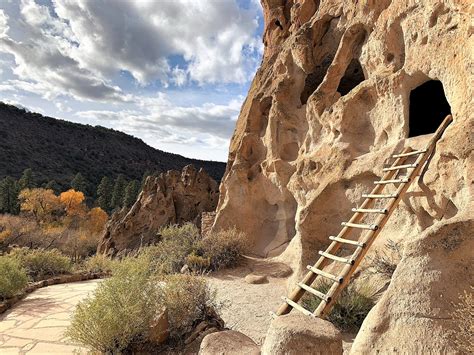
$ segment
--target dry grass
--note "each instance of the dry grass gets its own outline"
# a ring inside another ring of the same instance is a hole
[[[388,240],[385,246],[385,250],[381,252],[377,250],[374,255],[370,258],[371,262],[374,272],[385,276],[391,278],[396,268],[398,263],[402,257],[402,253],[400,245],[396,243],[392,240]]]

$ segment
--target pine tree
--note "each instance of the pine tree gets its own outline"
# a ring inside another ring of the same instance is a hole
[[[19,187],[16,181],[9,176],[0,181],[0,213],[19,214],[19,202],[18,198],[19,192]]]
[[[57,182],[53,179],[53,180],[48,181],[46,185],[43,186],[45,187],[43,188],[52,190],[57,194],[59,192],[60,188]]]
[[[138,195],[140,191],[140,184],[137,180],[133,180],[128,183],[128,184],[125,189],[124,197],[123,202],[123,207],[130,208],[137,199]]]
[[[111,207],[112,209],[121,208],[124,196],[124,191],[126,186],[126,182],[124,177],[121,173],[116,179],[112,195],[111,203]]]
[[[87,189],[88,185],[86,180],[82,175],[81,173],[77,173],[71,182],[70,187],[76,191],[84,192],[82,193],[87,194]]]
[[[110,178],[105,176],[106,177],[103,177],[97,189],[97,204],[105,211],[110,211],[111,209],[111,203],[114,186]]]
[[[21,177],[18,182],[19,189],[22,190],[28,188],[35,188],[36,186],[35,182],[34,181],[33,172],[31,168],[29,168],[24,170]]]

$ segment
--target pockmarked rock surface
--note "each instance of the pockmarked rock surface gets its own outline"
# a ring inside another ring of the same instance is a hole
[[[203,340],[200,347],[199,355],[214,355],[218,354],[233,355],[247,354],[246,355],[260,355],[260,348],[256,345],[254,341],[247,336],[239,332],[232,330],[228,330],[226,331],[218,332],[207,335]]]
[[[148,177],[143,188],[134,205],[129,210],[125,209],[113,215],[102,237],[97,251],[101,253],[106,252],[112,254],[128,249],[135,249],[140,246],[149,244],[155,238],[160,227],[171,224],[181,224],[185,222],[192,222],[200,226],[201,213],[215,210],[218,199],[218,184],[202,168],[198,171],[191,165],[187,165],[181,172],[172,170],[155,177]]]
[[[300,313],[292,312],[292,313],[276,318],[271,323],[262,348],[262,355],[296,355],[300,354],[315,355],[321,355],[325,354],[332,355],[339,355],[343,353],[341,333],[329,322],[318,318],[311,318]]]
[[[84,281],[50,286],[36,290],[5,313],[0,316],[0,354],[87,354],[89,350],[74,343],[65,337],[64,333],[69,325],[71,316],[78,302],[82,300],[96,288],[100,280]]]
[[[473,198],[474,163],[473,68],[472,2],[464,0],[441,2],[433,0],[411,1],[360,1],[262,0],[265,24],[264,35],[264,56],[241,110],[231,142],[226,173],[220,187],[220,196],[213,229],[235,227],[244,232],[254,253],[266,257],[273,257],[292,266],[294,272],[288,287],[292,286],[318,257],[317,252],[329,246],[328,236],[338,234],[341,222],[351,218],[351,209],[362,202],[361,195],[370,191],[383,174],[382,169],[393,160],[388,158],[406,148],[422,149],[445,116],[451,112],[453,120],[437,144],[434,154],[419,180],[414,183],[380,234],[369,254],[367,260],[390,239],[402,245],[421,236],[429,228],[441,228],[439,233],[447,238],[447,228],[461,215],[467,222],[474,219]],[[444,273],[443,266],[454,262],[459,270],[471,267],[468,259],[457,259],[451,254],[439,254],[440,261],[430,257],[418,260],[432,263],[407,266],[411,258],[403,258],[397,267],[406,271],[405,280],[419,280],[420,272],[429,267],[435,273]],[[378,308],[384,315],[386,332],[410,339],[410,322],[396,322],[398,307]],[[380,352],[391,351],[392,344],[382,342],[381,332],[371,332],[371,341],[380,344]],[[404,289],[405,295],[418,294],[428,297],[431,291],[414,282],[410,290]],[[465,284],[448,281],[452,294],[463,294]],[[438,321],[436,334],[453,330],[453,323]],[[417,312],[420,304],[400,301],[408,314]],[[429,333],[432,322],[416,322],[421,328],[417,334]],[[431,337],[417,338],[422,347],[431,342]],[[444,345],[434,341],[433,352],[442,351]],[[340,256],[348,255],[350,251],[343,249]],[[395,191],[394,185],[387,192]]]

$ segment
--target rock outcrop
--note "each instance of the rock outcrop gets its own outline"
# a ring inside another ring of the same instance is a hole
[[[251,355],[260,355],[260,350],[253,340],[241,333],[233,330],[225,330],[227,331],[218,332],[207,335],[203,340],[200,347],[199,355],[214,355],[218,354],[233,355],[238,355],[242,354]]]
[[[273,320],[267,333],[262,349],[262,355],[297,355],[301,354],[310,355],[342,355],[343,351],[341,334],[330,322],[317,318],[312,318],[303,314],[294,312],[277,318]]]
[[[472,201],[474,163],[473,69],[474,38],[471,22],[473,8],[471,0],[438,1],[433,0],[411,1],[371,0],[352,2],[337,0],[262,0],[265,22],[264,39],[265,49],[262,64],[256,74],[240,114],[231,143],[226,173],[220,187],[220,197],[213,229],[236,227],[245,233],[254,253],[289,263],[296,270],[292,282],[318,257],[317,252],[328,245],[328,236],[337,234],[341,223],[351,216],[351,208],[361,202],[360,195],[370,191],[375,180],[379,180],[388,157],[406,147],[423,148],[444,117],[450,112],[454,119],[439,142],[423,178],[413,185],[379,236],[374,247],[383,246],[388,238],[400,243],[424,237],[429,245],[428,227],[439,228],[440,238],[449,238],[449,226],[460,216],[470,222],[474,216]],[[457,264],[456,271],[470,267],[466,258],[456,259],[457,254],[444,254],[426,249],[422,259],[404,257],[398,267],[406,273],[400,280],[417,280],[425,269],[443,274],[446,260]],[[383,326],[392,335],[397,330],[409,340],[409,322],[396,322],[399,309],[395,307],[379,308],[372,311],[383,317]],[[413,284],[410,290],[397,290],[408,294],[420,293],[428,297],[432,284]],[[368,335],[380,351],[392,351],[384,346],[380,332],[374,330]],[[419,321],[419,326],[424,328],[413,341],[428,343],[431,337],[421,338],[421,334],[427,334],[430,324]],[[451,322],[430,322],[437,327],[436,335],[453,328]],[[419,304],[406,301],[406,314],[415,313]],[[452,293],[461,294],[465,284],[452,282]],[[433,351],[443,351],[440,339]],[[463,229],[463,238],[473,237]],[[400,274],[397,270],[394,282]],[[396,302],[393,295],[388,298]]]
[[[99,244],[98,252],[114,254],[123,250],[135,249],[142,245],[146,245],[153,242],[160,227],[171,224],[181,224],[185,222],[192,222],[199,226],[202,213],[212,211],[216,208],[218,197],[218,184],[201,168],[198,172],[191,164],[183,168],[182,172],[171,170],[156,177],[148,177],[137,200],[131,208],[117,212],[113,215]]]

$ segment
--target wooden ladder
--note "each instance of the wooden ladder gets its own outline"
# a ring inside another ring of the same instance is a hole
[[[343,227],[337,236],[330,236],[331,243],[325,251],[319,251],[320,257],[313,266],[309,265],[307,274],[291,293],[288,297],[281,297],[285,301],[275,313],[270,313],[275,317],[289,313],[293,308],[309,316],[323,318],[327,317],[341,292],[347,286],[356,270],[374,241],[384,226],[402,198],[434,150],[436,143],[452,120],[452,116],[448,115],[444,120],[427,145],[425,149],[414,151],[410,148],[406,148],[400,153],[392,156],[395,160],[391,166],[383,169],[384,175],[382,179],[374,182],[375,186],[371,193],[361,195],[365,199],[360,207],[351,209],[354,213],[348,222],[340,223]],[[307,291],[321,300],[316,310],[312,311],[306,309],[298,303]],[[329,280],[332,284],[327,293],[325,294],[313,288],[312,285],[318,277]],[[328,273],[323,269],[331,262],[342,263],[342,270],[337,274]],[[335,255],[342,247],[354,249],[353,253],[348,258]],[[348,235],[355,230],[363,230],[358,240],[347,239]],[[383,193],[385,187],[392,184],[397,187],[395,193]],[[369,216],[375,217],[375,221],[371,223],[363,223],[363,219]],[[388,201],[383,208],[375,207],[376,201]],[[415,162],[406,164],[406,160],[412,157],[416,157]],[[402,177],[397,176],[403,169],[407,172],[406,176]]]

